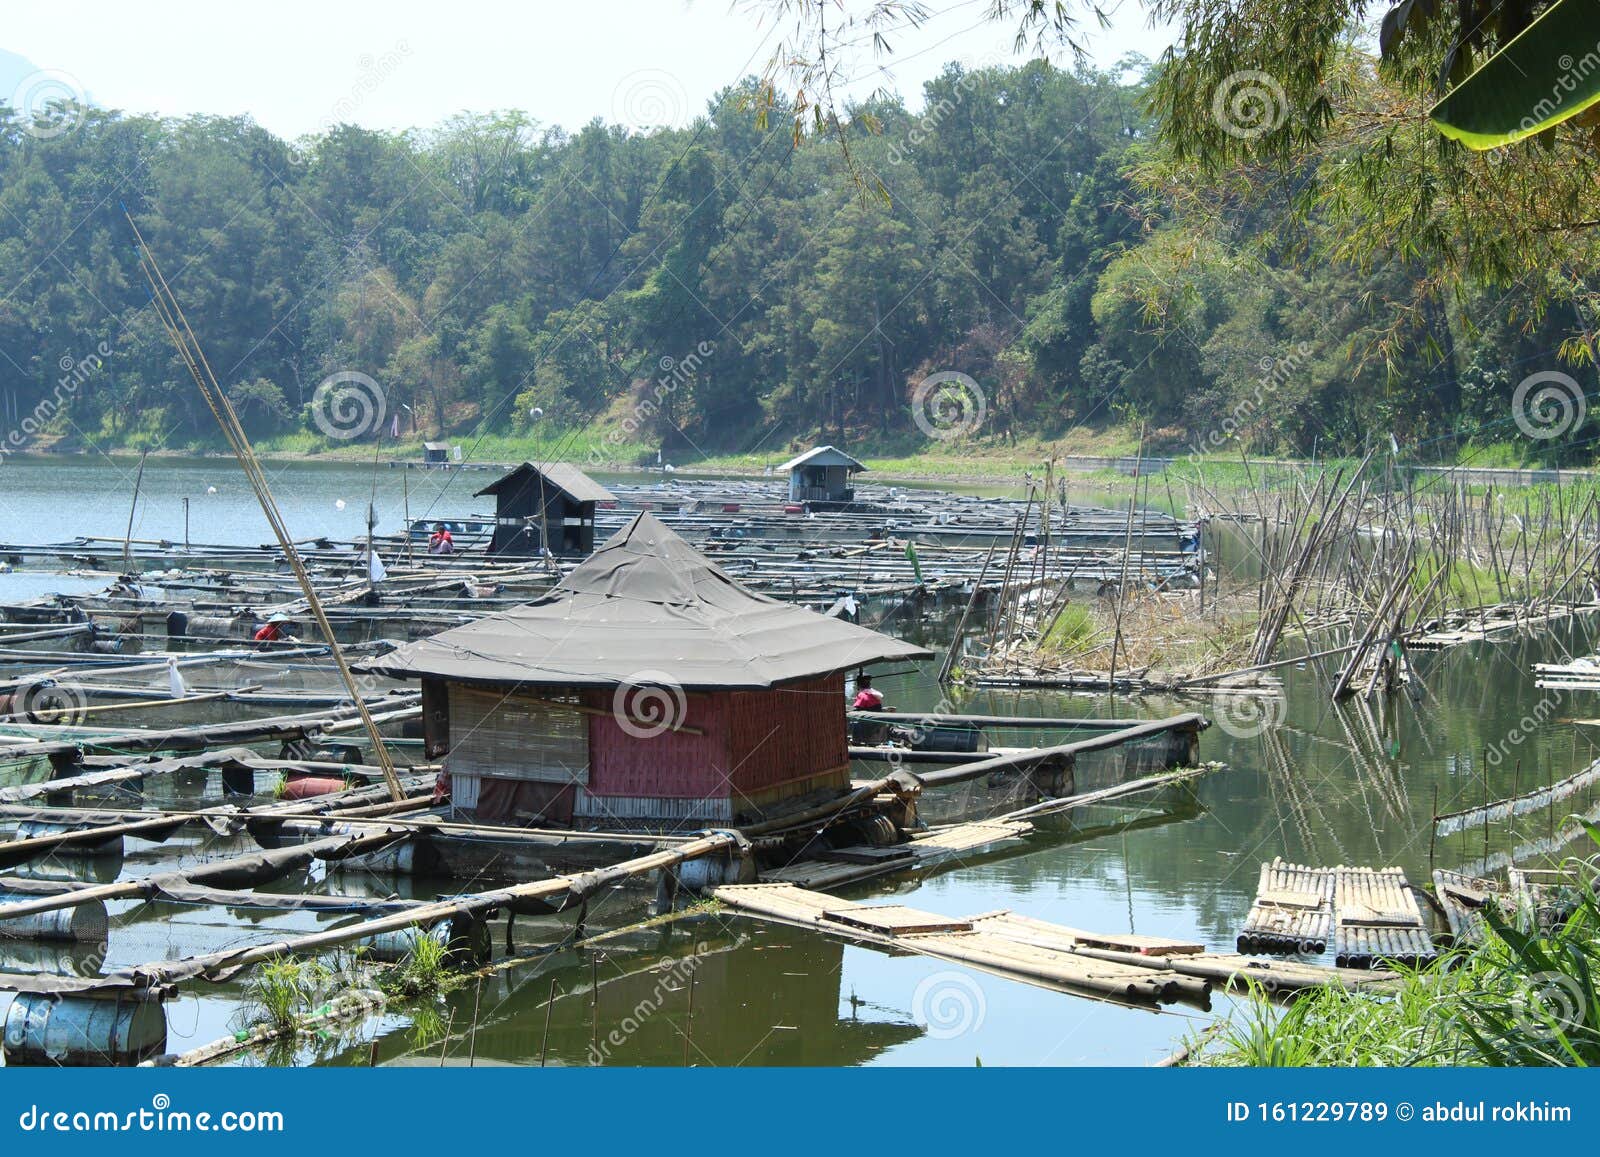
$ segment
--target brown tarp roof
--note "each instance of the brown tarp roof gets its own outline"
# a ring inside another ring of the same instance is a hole
[[[541,474],[547,483],[579,502],[603,502],[616,500],[615,495],[575,466],[568,463],[554,462],[539,464],[524,462],[494,482],[476,492],[475,496],[496,494],[521,480],[524,474],[531,472]]]
[[[649,513],[640,514],[541,600],[408,644],[358,669],[403,678],[434,676],[452,680],[556,686],[596,686],[672,682],[684,688],[761,688],[878,661],[930,658],[927,650],[850,623],[747,591]]]

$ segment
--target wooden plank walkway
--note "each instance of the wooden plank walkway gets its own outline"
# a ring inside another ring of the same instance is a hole
[[[970,918],[973,925],[983,931],[1011,939],[1064,951],[1076,951],[1082,948],[1095,948],[1159,958],[1203,953],[1204,948],[1201,944],[1167,938],[1130,934],[1094,933],[1055,924],[1005,911],[997,911]]]
[[[1334,968],[1295,961],[1265,961],[1234,954],[1206,953],[1202,944],[1166,938],[1115,933],[1092,933],[1003,911],[953,919],[896,905],[869,905],[850,902],[785,883],[719,886],[711,894],[728,908],[751,917],[811,929],[886,948],[902,950],[965,964],[983,971],[1043,987],[1140,1003],[1192,1000],[1203,1005],[1212,986],[1244,987],[1251,982],[1274,994],[1328,986],[1379,988],[1392,984],[1394,974],[1379,970]]]
[[[1334,875],[1329,869],[1306,867],[1276,859],[1261,867],[1256,899],[1236,940],[1240,953],[1298,954],[1315,955],[1326,951],[1333,919]]]
[[[996,844],[1020,839],[1033,831],[1033,826],[1025,821],[997,821],[962,824],[932,832],[901,844],[888,847],[859,846],[837,849],[826,854],[826,859],[806,861],[763,872],[762,882],[792,884],[801,888],[825,891],[893,872],[929,868],[964,855],[978,852]]]
[[[1341,866],[1334,869],[1334,905],[1337,921],[1335,948],[1336,963],[1341,967],[1368,968],[1388,959],[1414,968],[1436,959],[1437,953],[1404,873],[1400,868],[1377,869]]]
[[[872,944],[964,964],[995,975],[1043,987],[1149,1005],[1183,1000],[1206,1005],[1211,983],[1164,969],[1153,969],[1082,956],[1062,944],[1059,936],[1033,937],[1024,929],[994,930],[998,912],[981,918],[953,919],[897,905],[861,905],[788,884],[723,885],[711,893],[718,901],[744,914]]]

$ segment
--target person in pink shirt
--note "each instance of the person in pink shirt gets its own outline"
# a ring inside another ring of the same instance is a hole
[[[870,675],[861,675],[857,680],[857,691],[851,709],[859,711],[877,711],[882,710],[884,703],[884,697],[872,684],[872,679]]]

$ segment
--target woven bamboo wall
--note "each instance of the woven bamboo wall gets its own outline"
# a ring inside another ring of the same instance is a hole
[[[449,689],[451,751],[447,762],[453,778],[459,776],[555,783],[585,783],[589,782],[588,733],[585,716],[562,703],[578,704],[577,697],[550,691],[537,696],[509,695],[453,684]]]
[[[728,709],[730,753],[735,770],[733,776],[734,786],[749,794],[839,768],[839,785],[847,783],[848,748],[843,673],[792,682],[769,691],[731,693]]]

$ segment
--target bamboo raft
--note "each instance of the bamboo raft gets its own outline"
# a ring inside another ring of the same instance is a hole
[[[1340,967],[1370,968],[1385,960],[1416,968],[1436,960],[1437,952],[1405,875],[1400,868],[1379,869],[1340,866],[1333,869],[1336,922],[1335,959]]]
[[[1576,874],[1566,869],[1526,869],[1512,866],[1503,881],[1454,871],[1436,870],[1432,873],[1436,897],[1444,912],[1455,944],[1480,944],[1486,936],[1487,918],[1490,913],[1507,925],[1529,931],[1548,933],[1571,915],[1577,904],[1576,892],[1584,886]]]
[[[1276,860],[1262,865],[1255,901],[1237,938],[1237,948],[1242,953],[1259,953],[1317,955],[1326,951],[1333,920],[1334,873],[1327,869],[1306,867]]]
[[[1453,943],[1460,945],[1481,943],[1485,936],[1484,912],[1491,907],[1502,908],[1508,898],[1507,887],[1503,883],[1436,868],[1432,874],[1435,896],[1444,913]]]
[[[1319,955],[1327,950],[1331,939],[1337,967],[1371,970],[1386,960],[1418,968],[1437,958],[1437,951],[1407,879],[1400,868],[1375,869],[1368,867],[1308,867],[1277,859],[1261,866],[1256,897],[1236,941],[1240,953]]]
[[[1325,967],[1295,962],[1266,962],[1232,954],[1207,954],[1202,944],[1156,937],[1091,933],[1002,911],[952,919],[896,905],[856,904],[787,883],[718,886],[711,895],[720,902],[743,915],[814,930],[883,948],[903,950],[968,965],[982,971],[1031,984],[1091,994],[1122,1002],[1165,1003],[1186,999],[1206,1007],[1213,984],[1239,988],[1253,982],[1275,992],[1292,992],[1314,987],[1382,988],[1393,982],[1392,974],[1380,971]]]
[[[1159,1004],[1182,1000],[1208,1008],[1211,984],[1206,979],[1081,956],[1070,949],[1071,930],[1011,919],[1008,912],[965,918],[948,918],[899,905],[855,904],[789,884],[724,885],[712,891],[713,899],[742,914],[817,931],[884,948],[900,949],[976,968],[984,972],[1042,987],[1098,996],[1128,1003]],[[1199,951],[1199,946],[1173,941],[1165,951]]]

